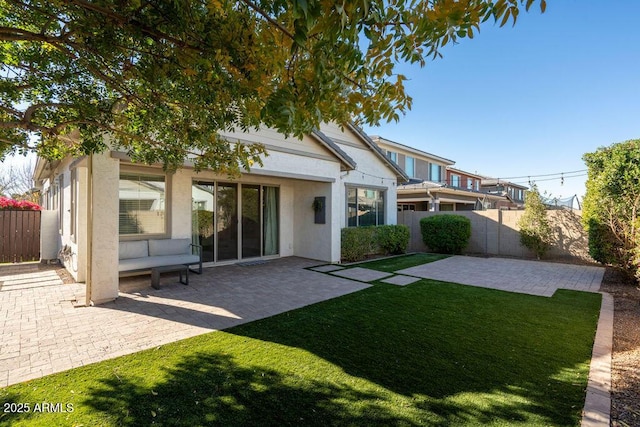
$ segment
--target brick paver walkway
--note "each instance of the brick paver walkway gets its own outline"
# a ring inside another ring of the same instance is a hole
[[[396,273],[412,276],[513,292],[551,297],[558,288],[593,292],[598,292],[604,273],[604,268],[595,266],[564,264],[514,259],[469,257],[470,256],[454,256],[430,263],[401,270]]]
[[[273,315],[366,288],[367,284],[308,270],[318,262],[291,257],[274,260],[264,264],[251,266],[228,266],[205,269],[202,275],[190,275],[190,286],[178,284],[176,278],[165,276],[161,278],[162,289],[145,288],[142,292],[124,293],[115,301],[101,306],[74,308],[72,303],[83,291],[84,285],[49,284],[45,286],[36,286],[37,280],[33,272],[25,272],[31,276],[23,278],[33,286],[11,289],[11,285],[0,288],[0,386],[7,385],[153,347],[200,334],[233,326]],[[11,275],[11,280],[17,281],[15,269],[9,271],[0,269],[0,282],[6,281],[2,274]],[[50,272],[44,272],[43,281],[51,279]],[[148,284],[149,276],[138,278]]]

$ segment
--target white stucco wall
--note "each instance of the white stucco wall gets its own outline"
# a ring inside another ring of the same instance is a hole
[[[59,163],[49,174],[49,178],[44,180],[42,190],[45,195],[52,191],[54,187],[58,185],[57,204],[49,206],[50,211],[55,213],[55,219],[47,217],[47,226],[49,230],[42,239],[42,259],[59,259],[77,282],[82,282],[86,280],[86,240],[84,241],[86,226],[86,215],[81,214],[86,210],[86,193],[81,191],[82,168],[76,166],[74,159],[68,158]],[[72,185],[76,185],[76,209],[74,210],[71,201]],[[72,215],[75,215],[77,221],[75,235],[72,229]],[[76,181],[71,183],[72,167],[76,172]],[[61,176],[63,186],[59,186]],[[86,183],[86,172],[84,176]]]
[[[88,244],[88,218],[86,214],[89,206],[88,195],[88,171],[86,165],[77,168],[78,191],[77,192],[77,230],[76,243],[75,247],[78,267],[76,280],[79,282],[85,282],[87,278]]]
[[[187,169],[180,169],[170,177],[171,195],[170,228],[171,238],[191,238],[192,234],[191,224],[192,218],[192,193],[191,189],[192,185],[192,171]]]
[[[326,159],[312,158],[299,155],[275,151],[271,151],[267,157],[263,159],[263,167],[254,166],[251,172],[262,174],[273,174],[286,177],[295,177],[302,179],[328,181],[337,180],[340,169],[340,164],[335,158],[330,160]]]
[[[111,158],[109,154],[93,155],[92,170],[93,179],[92,198],[92,204],[93,220],[91,225],[92,231],[92,247],[90,289],[88,293],[92,303],[97,304],[112,300],[118,297],[119,280],[118,275],[118,246],[119,242],[118,227],[119,200],[119,160]]]
[[[329,262],[336,261],[335,254],[334,244],[339,235],[339,229],[332,228],[332,219],[336,217],[333,208],[332,191],[333,183],[325,183],[305,181],[297,181],[295,185],[295,202],[293,214],[294,218],[294,254],[297,256]],[[315,214],[312,205],[315,197],[326,197],[326,224],[315,224],[314,220]]]
[[[371,188],[385,191],[385,224],[397,224],[397,174],[388,167],[372,149],[365,145],[354,132],[346,128],[343,133],[337,125],[325,124],[320,130],[333,139],[343,151],[349,155],[357,164],[356,170],[341,173],[340,180],[343,188],[342,192],[343,196],[340,200],[340,208],[343,213],[340,217],[340,228],[346,227],[346,187],[351,186]]]
[[[294,208],[295,204],[294,197],[295,191],[293,183],[290,181],[284,181],[280,186],[280,256],[292,256],[295,254],[294,249],[294,237],[295,231],[293,226],[294,222]]]

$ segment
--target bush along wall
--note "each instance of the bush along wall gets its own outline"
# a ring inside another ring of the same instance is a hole
[[[4,197],[0,197],[0,210],[41,210],[41,207],[37,204],[30,201],[24,200],[16,200]]]
[[[344,262],[353,262],[366,259],[368,256],[378,254],[401,254],[406,252],[409,241],[409,228],[405,225],[381,225],[383,226],[360,227],[355,227],[343,228],[341,234],[341,257]]]
[[[466,217],[459,215],[442,214],[420,219],[420,227],[423,241],[430,250],[437,253],[450,254],[460,254],[464,248],[468,245],[471,234],[471,221]]]

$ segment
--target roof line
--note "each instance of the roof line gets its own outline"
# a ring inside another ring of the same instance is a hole
[[[311,131],[311,135],[318,139],[321,143],[341,160],[349,167],[352,169],[356,169],[357,163],[332,140],[318,129]]]
[[[450,162],[452,165],[455,164],[455,161],[450,159],[427,152],[408,145],[397,142],[383,137],[378,135],[374,136],[371,138],[377,138],[391,144],[397,145],[403,147],[408,150],[416,152],[421,154],[427,156],[446,162]]]
[[[387,157],[386,154],[363,130],[353,123],[350,122],[346,125],[355,133],[360,137],[362,141],[370,147],[383,161],[386,165],[392,169],[396,173],[398,177],[402,178],[404,182],[408,182],[410,178],[401,167]]]

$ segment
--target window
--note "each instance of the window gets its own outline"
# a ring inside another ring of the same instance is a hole
[[[219,261],[275,255],[279,254],[279,187],[219,182],[205,180],[192,182],[192,242],[202,246],[203,261],[207,263]]]
[[[430,170],[429,180],[437,183],[441,182],[441,167],[440,165],[431,163],[429,168]]]
[[[58,196],[59,228],[59,233],[62,234],[64,233],[64,176],[62,173],[58,178],[57,192]]]
[[[451,185],[454,187],[460,187],[461,177],[458,175],[452,174],[451,177]]]
[[[406,156],[405,161],[405,173],[411,178],[415,176],[415,161],[414,157]]]
[[[480,180],[476,180],[475,183],[475,189],[476,191],[480,191]]]
[[[469,190],[473,190],[474,187],[473,182],[474,182],[472,178],[467,178],[467,189]]]
[[[397,162],[397,152],[387,151],[387,157],[394,162],[398,163]]]
[[[70,228],[71,238],[73,242],[76,242],[77,230],[77,188],[78,184],[77,175],[77,169],[72,169],[71,172],[70,184],[71,188],[70,203]]]
[[[406,204],[402,203],[404,204],[398,204],[397,209],[398,212],[407,211],[416,211],[416,205],[414,204]]]
[[[121,173],[119,183],[119,235],[135,235],[166,234],[166,216],[165,212],[166,192],[166,180],[164,175],[151,175],[131,173]]]
[[[350,227],[380,225],[384,225],[384,191],[365,188],[347,188],[347,225]]]

